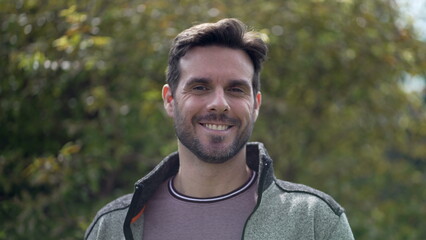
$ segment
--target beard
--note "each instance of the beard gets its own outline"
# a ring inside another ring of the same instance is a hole
[[[224,114],[209,114],[202,116],[196,116],[190,121],[185,121],[185,118],[181,114],[175,105],[175,113],[174,122],[176,134],[180,142],[202,161],[209,163],[215,163],[217,164],[225,162],[237,155],[246,144],[251,136],[254,124],[253,118],[243,129],[238,129],[240,130],[235,138],[229,146],[222,147],[218,147],[220,143],[224,142],[225,138],[224,136],[216,136],[214,135],[208,136],[208,143],[206,144],[201,143],[200,139],[195,134],[195,126],[200,120],[209,121],[218,121],[240,128],[242,123],[237,119],[231,118]]]

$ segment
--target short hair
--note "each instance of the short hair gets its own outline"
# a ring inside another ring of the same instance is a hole
[[[169,54],[167,71],[166,72],[166,80],[174,94],[178,86],[181,74],[179,64],[181,58],[192,48],[198,46],[209,46],[214,45],[243,50],[250,58],[252,62],[254,70],[252,81],[252,87],[255,96],[259,90],[260,92],[260,73],[262,65],[266,58],[268,49],[266,43],[261,39],[260,34],[252,31],[248,31],[247,26],[239,20],[234,18],[227,18],[214,23],[205,23],[197,25],[183,31],[174,38]]]

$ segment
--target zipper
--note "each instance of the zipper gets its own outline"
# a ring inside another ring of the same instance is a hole
[[[241,240],[244,240],[247,224],[250,220],[253,215],[257,210],[260,205],[262,196],[263,194],[263,185],[265,178],[266,174],[265,173],[267,169],[265,168],[269,167],[267,162],[266,161],[263,165],[262,173],[259,174],[259,182],[258,197],[257,202],[255,207],[247,219],[245,223],[243,228],[243,232],[241,238]]]
[[[126,216],[123,228],[123,232],[126,240],[133,240],[133,233],[131,227],[131,218],[129,215],[129,213],[134,211],[134,210],[130,208],[135,205],[135,200],[136,202],[138,198],[139,199],[140,192],[143,187],[144,187],[143,184],[142,184],[138,183],[140,184],[135,184],[135,189],[134,194],[131,201],[128,212]]]

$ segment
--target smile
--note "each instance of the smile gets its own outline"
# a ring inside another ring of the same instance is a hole
[[[232,127],[233,126],[228,125],[214,124],[201,124],[204,126],[209,129],[223,131],[228,129]]]

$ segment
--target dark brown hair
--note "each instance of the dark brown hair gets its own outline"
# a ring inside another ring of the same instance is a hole
[[[247,26],[237,19],[230,18],[219,21],[215,23],[205,23],[197,25],[185,30],[176,36],[176,37],[173,41],[169,54],[168,65],[166,73],[166,80],[172,90],[172,94],[174,94],[179,83],[180,75],[179,60],[192,48],[198,46],[206,46],[215,45],[227,47],[234,49],[241,49],[249,56],[253,64],[254,70],[252,84],[254,95],[260,90],[260,72],[263,62],[266,58],[267,54],[267,46],[258,33],[247,30]]]

